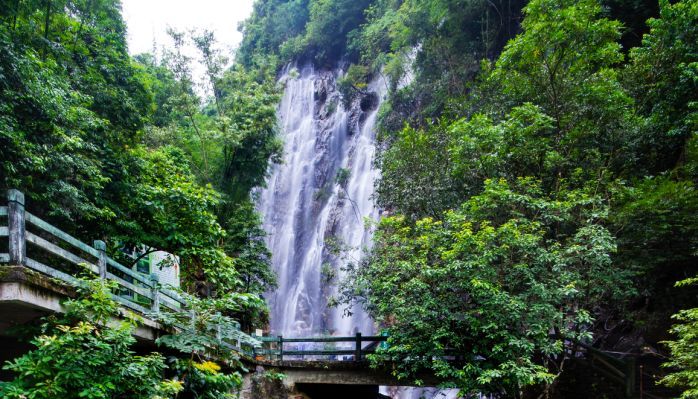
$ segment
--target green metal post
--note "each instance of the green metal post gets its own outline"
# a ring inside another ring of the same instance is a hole
[[[635,387],[636,379],[636,358],[628,358],[626,362],[626,376],[625,380],[626,390],[626,397],[631,398],[635,397],[636,393],[636,385]],[[642,376],[639,377],[642,378]]]
[[[362,337],[360,332],[356,332],[356,343],[354,361],[361,361],[361,357],[362,355],[361,351],[362,341]]]
[[[280,334],[278,337],[278,343],[279,357],[279,361],[283,361],[283,338]]]

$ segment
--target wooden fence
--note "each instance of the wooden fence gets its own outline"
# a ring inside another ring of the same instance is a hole
[[[133,270],[117,262],[106,254],[106,244],[98,239],[90,246],[25,210],[24,194],[17,190],[8,190],[8,206],[0,206],[0,239],[7,238],[7,247],[0,246],[0,262],[12,265],[24,266],[71,285],[76,286],[80,282],[74,275],[86,269],[96,276],[116,282],[119,289],[112,294],[112,298],[123,306],[144,316],[165,312],[183,313],[191,318],[186,301],[171,289],[166,288],[159,283],[157,274],[146,275]],[[226,336],[218,336],[230,349],[243,353],[252,353],[256,347],[261,347],[262,342],[238,330],[239,323],[236,330],[226,332]],[[210,333],[220,335],[220,329],[212,325]],[[3,218],[8,222],[3,225]]]

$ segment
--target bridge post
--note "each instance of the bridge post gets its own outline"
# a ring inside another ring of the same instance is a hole
[[[626,397],[629,398],[636,396],[636,381],[637,377],[636,368],[636,358],[628,358],[626,361],[625,379]],[[642,376],[640,373],[640,379]]]
[[[279,335],[278,338],[279,357],[279,361],[283,361],[283,336]]]
[[[214,315],[216,316],[216,320],[218,320],[215,325],[215,328],[216,338],[218,341],[222,341],[222,333],[220,321],[222,316],[220,312],[218,312]]]
[[[362,355],[361,351],[362,343],[362,335],[360,332],[356,332],[356,345],[355,350],[354,361],[361,361],[361,357]]]
[[[98,260],[99,276],[102,280],[107,278],[107,265],[106,244],[103,240],[95,240],[93,244],[94,248],[98,251],[99,257],[98,255]]]
[[[196,311],[195,313],[194,309],[189,309],[190,327],[190,328],[192,331],[196,331]]]
[[[8,218],[9,240],[9,252],[10,264],[15,265],[24,265],[26,258],[26,237],[25,214],[25,198],[23,193],[14,189],[10,189],[7,194],[8,200]]]
[[[159,284],[159,278],[157,274],[153,273],[150,275],[151,287],[151,295],[152,297],[151,310],[156,313],[160,311]]]

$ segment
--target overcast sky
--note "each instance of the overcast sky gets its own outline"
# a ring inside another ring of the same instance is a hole
[[[134,55],[145,52],[153,53],[155,45],[158,49],[156,56],[161,56],[159,48],[173,46],[166,32],[168,26],[180,31],[208,29],[214,31],[220,49],[227,55],[231,57],[233,51],[240,43],[242,36],[237,30],[238,24],[249,16],[252,11],[253,0],[122,0],[123,14],[127,27],[129,52]],[[204,83],[205,69],[199,64],[195,62],[192,66],[192,74],[198,85],[194,88],[202,95],[210,94],[209,86]],[[194,59],[198,58],[198,52],[193,46],[189,46],[183,52]]]
[[[222,49],[231,50],[237,46],[241,39],[241,35],[237,30],[238,23],[244,20],[251,14],[253,0],[122,0],[123,14],[128,27],[128,36],[129,50],[132,55],[144,52],[152,52],[154,40],[158,46],[169,46],[170,42],[166,34],[166,30],[168,26],[181,30],[206,28],[214,31]]]

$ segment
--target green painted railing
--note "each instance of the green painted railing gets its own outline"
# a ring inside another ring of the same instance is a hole
[[[353,336],[347,336],[343,337],[327,336],[295,338],[285,338],[281,336],[260,338],[264,344],[262,349],[257,349],[255,353],[258,359],[282,361],[291,359],[296,360],[329,360],[360,361],[365,359],[365,355],[374,353],[380,344],[387,341],[388,336],[363,336],[360,332]],[[309,348],[299,344],[310,344]]]
[[[90,246],[25,210],[24,194],[17,190],[9,190],[7,196],[8,206],[0,206],[0,239],[7,239],[7,252],[0,252],[0,263],[26,267],[73,286],[79,283],[75,275],[85,269],[97,276],[116,282],[119,288],[111,297],[126,308],[139,313],[146,318],[150,315],[165,312],[175,312],[189,315],[186,301],[172,290],[162,286],[155,274],[148,276],[130,269],[106,255],[106,244],[98,239]],[[220,338],[229,349],[242,353],[251,353],[262,345],[261,341],[240,331],[238,323],[238,329]],[[210,333],[215,334],[216,329],[213,325]]]

